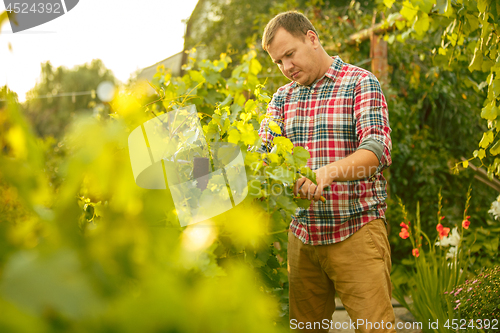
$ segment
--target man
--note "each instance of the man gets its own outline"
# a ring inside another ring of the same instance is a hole
[[[310,208],[298,211],[290,224],[288,251],[288,264],[290,292],[290,328],[304,329],[309,332],[327,332],[335,306],[335,291],[339,295],[352,320],[349,327],[358,332],[395,332],[395,317],[391,302],[390,251],[385,224],[386,196],[386,181],[381,172],[392,163],[390,152],[392,147],[386,102],[378,81],[370,72],[343,62],[339,57],[330,57],[321,46],[316,30],[304,15],[296,12],[288,12],[277,15],[269,22],[264,31],[262,45],[286,77],[292,82],[278,89],[268,107],[266,119],[262,122],[259,133],[263,140],[265,149],[269,149],[276,134],[269,129],[269,121],[273,120],[280,125],[282,134],[291,140],[294,146],[302,146],[310,152],[308,166],[316,173],[317,185],[305,177],[298,180],[294,189],[295,194],[313,201]],[[323,194],[327,202],[318,201]]]

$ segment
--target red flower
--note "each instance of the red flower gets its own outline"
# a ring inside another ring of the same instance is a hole
[[[403,222],[401,222],[400,227],[407,229],[409,228],[409,226]]]
[[[412,255],[416,257],[419,257],[419,250],[417,249],[413,249],[412,251]]]
[[[444,237],[448,236],[449,232],[450,232],[450,228],[446,228],[442,226],[443,225],[439,223],[436,228],[436,229],[439,233],[440,240],[441,239]]]
[[[409,236],[409,234],[408,229],[404,228],[402,228],[400,234],[399,232],[399,236],[403,239],[407,239]]]
[[[446,216],[441,216],[440,220],[443,220],[445,217]]]
[[[468,229],[470,224],[470,221],[467,219],[466,219],[462,221],[462,225],[464,229]]]

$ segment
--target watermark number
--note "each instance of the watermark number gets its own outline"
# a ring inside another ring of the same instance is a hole
[[[33,3],[30,8],[29,3],[9,3],[7,6],[6,11],[10,13],[16,13],[14,14],[25,13],[50,13],[61,14],[62,7],[60,2],[49,3],[45,3],[39,2],[41,3]]]

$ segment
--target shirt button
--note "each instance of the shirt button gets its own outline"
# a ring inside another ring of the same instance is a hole
[[[307,150],[309,150],[309,147],[307,146],[304,148]]]

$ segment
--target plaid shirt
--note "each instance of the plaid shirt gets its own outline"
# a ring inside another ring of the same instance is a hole
[[[273,119],[281,128],[282,135],[290,139],[294,146],[301,146],[308,150],[311,156],[306,166],[314,170],[348,156],[356,151],[359,145],[367,140],[373,140],[384,149],[376,171],[371,177],[353,181],[334,181],[331,186],[325,188],[323,194],[326,199],[325,203],[318,201],[307,209],[298,208],[289,228],[304,244],[323,245],[341,242],[372,220],[385,217],[387,192],[385,179],[381,172],[392,163],[390,152],[392,147],[386,102],[378,81],[374,75],[368,71],[343,62],[339,57],[333,57],[334,61],[324,76],[309,86],[301,86],[294,81],[278,89],[269,104],[266,117],[261,124],[259,133],[264,143],[263,147],[269,149],[274,137],[279,135],[269,129],[268,122]]]

